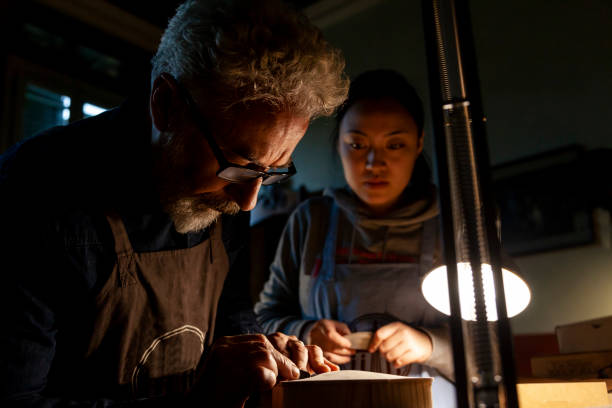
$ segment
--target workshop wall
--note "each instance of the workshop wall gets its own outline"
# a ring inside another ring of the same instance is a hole
[[[532,302],[525,311],[511,320],[514,333],[549,333],[554,331],[555,326],[612,315],[612,252],[609,247],[598,245],[586,246],[516,258],[515,260],[521,269],[521,273],[529,285],[532,292]]]
[[[608,122],[610,112],[608,96],[612,94],[612,37],[609,32],[609,22],[612,18],[612,3],[604,0],[570,0],[561,2],[519,0],[505,3],[481,1],[472,2],[473,25],[485,112],[488,118],[491,160],[494,165],[572,144],[581,144],[588,148],[612,146],[612,128]],[[428,95],[420,1],[384,0],[364,11],[323,29],[326,38],[343,51],[347,61],[347,72],[352,77],[368,69],[392,68],[401,72],[410,79],[428,105]],[[295,185],[303,184],[310,189],[318,189],[333,184],[342,184],[341,168],[325,159],[331,157],[329,139],[332,120],[318,120],[312,125],[296,153],[301,172],[296,176]],[[432,144],[430,139],[426,150],[431,151]]]

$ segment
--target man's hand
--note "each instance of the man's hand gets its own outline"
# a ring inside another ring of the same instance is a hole
[[[323,355],[321,348],[315,345],[306,345],[295,336],[288,336],[279,332],[267,336],[269,340],[275,348],[294,362],[300,370],[306,371],[310,373],[321,373],[340,370],[337,365],[327,360]]]
[[[277,377],[285,379],[299,379],[299,369],[288,357],[277,350],[264,335],[260,334],[245,335],[222,337],[214,343],[192,393],[191,398],[192,402],[205,401],[211,406],[230,407],[234,408],[243,407],[244,403],[253,392],[271,389],[276,383]]]
[[[370,343],[368,350],[371,354],[378,349],[384,357],[397,368],[413,363],[423,363],[432,355],[433,347],[431,340],[428,335],[420,331],[400,322],[393,322],[378,329],[374,334]]]
[[[323,355],[332,362],[338,364],[344,364],[350,362],[351,356],[355,354],[355,350],[351,348],[351,344],[349,340],[342,336],[350,334],[350,330],[346,324],[338,321],[326,319],[321,319],[315,323],[310,332],[310,343],[319,346],[323,351]]]

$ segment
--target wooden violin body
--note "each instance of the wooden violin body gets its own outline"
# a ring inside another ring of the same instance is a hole
[[[412,378],[364,371],[344,370],[321,374],[305,379],[290,381],[282,381],[267,395],[262,400],[262,406],[266,408],[395,408],[432,408],[432,397],[431,392],[432,378]]]

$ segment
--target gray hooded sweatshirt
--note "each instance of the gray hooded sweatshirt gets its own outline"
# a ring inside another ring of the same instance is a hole
[[[321,268],[323,247],[328,234],[331,209],[334,201],[340,209],[337,230],[336,263],[386,263],[419,262],[423,227],[425,221],[437,217],[436,189],[432,186],[425,195],[414,199],[406,199],[403,205],[389,212],[383,217],[374,217],[349,188],[326,190],[323,196],[310,199],[299,205],[290,217],[280,239],[275,258],[270,268],[270,275],[260,295],[260,299],[254,308],[259,322],[267,334],[279,331],[289,335],[294,335],[307,342],[309,330],[316,321],[323,318],[334,319],[334,316],[317,316],[309,301],[312,285]],[[433,344],[433,353],[425,364],[439,370],[445,377],[453,379],[452,362],[448,328],[444,324],[438,327],[417,327],[430,336]]]

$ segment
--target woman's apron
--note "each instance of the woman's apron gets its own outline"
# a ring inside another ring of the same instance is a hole
[[[204,349],[212,344],[217,305],[229,267],[228,259],[221,237],[220,220],[210,228],[210,238],[192,248],[142,253],[134,252],[123,223],[117,215],[108,215],[107,218],[114,236],[117,261],[109,278],[96,299],[96,315],[93,332],[89,345],[85,367],[100,383],[94,388],[107,396],[109,391],[117,398],[150,397],[184,393],[188,391]]]
[[[431,311],[420,290],[422,276],[430,270],[433,264],[437,235],[437,217],[424,222],[422,237],[421,252],[419,263],[376,263],[358,264],[350,263],[353,247],[349,251],[349,264],[335,264],[335,258],[337,242],[338,221],[340,214],[339,207],[334,203],[331,210],[329,231],[323,249],[321,269],[311,289],[311,305],[317,319],[326,318],[346,322],[352,332],[359,331],[374,331],[387,324],[397,320],[414,327],[441,324],[431,320]],[[370,353],[358,350],[350,362],[342,367],[346,369],[366,370],[407,376],[434,377],[432,389],[434,400],[434,406],[447,408],[456,406],[454,385],[443,377],[433,368],[417,364],[413,364],[396,369],[379,353]]]

